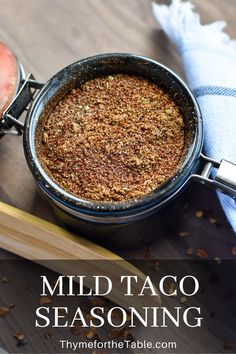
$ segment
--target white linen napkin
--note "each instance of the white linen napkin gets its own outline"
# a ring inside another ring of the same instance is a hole
[[[189,2],[184,2],[180,0],[172,0],[172,4],[169,6],[153,3],[153,14],[167,35],[176,45],[181,55],[188,83],[199,103],[203,115],[205,139],[204,146],[204,151],[207,156],[219,161],[223,159],[236,163],[236,41],[230,39],[228,35],[222,31],[225,26],[225,22],[217,22],[207,25],[201,25],[199,15],[193,11],[194,6]],[[219,193],[219,198],[226,215],[236,233],[236,205],[234,200],[227,196]]]

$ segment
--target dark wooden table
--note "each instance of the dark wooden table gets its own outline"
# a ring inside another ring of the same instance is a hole
[[[39,81],[45,81],[60,69],[77,60],[97,53],[108,52],[132,52],[144,55],[160,61],[184,77],[181,60],[175,48],[167,39],[153,18],[151,11],[151,1],[147,0],[63,0],[37,0],[0,0],[0,40],[5,42],[14,50],[27,72],[31,72]],[[147,222],[141,231],[144,235],[143,242],[132,249],[115,249],[117,253],[127,258],[187,259],[186,251],[190,246],[193,250],[193,259],[198,248],[204,249],[210,258],[220,257],[226,259],[233,259],[232,247],[236,245],[235,237],[224,216],[215,193],[199,185],[193,185],[161,215],[156,215],[153,222]],[[21,138],[6,136],[0,142],[0,200],[56,223],[50,207],[37,191],[33,178],[25,162]],[[218,0],[195,0],[196,8],[201,14],[204,23],[215,20],[225,19],[228,23],[227,32],[236,37],[235,17],[236,1],[232,0],[225,2]],[[12,334],[18,331],[27,331],[17,319],[17,310],[7,319],[0,319],[0,344],[6,349],[12,352],[34,352],[41,342],[40,338],[35,338],[24,347],[17,349]],[[9,265],[7,270],[17,278],[23,278],[19,269],[18,273],[13,265]],[[28,280],[35,278],[35,272],[41,271],[32,265]],[[225,337],[223,335],[215,339],[216,346],[219,350]],[[0,305],[8,298],[4,290],[0,295]],[[203,210],[203,218],[196,217],[196,210]],[[190,237],[179,237],[180,232],[189,232]],[[190,346],[196,347],[200,339],[196,337]],[[1,249],[1,258],[12,257]],[[28,269],[30,263],[26,262],[22,269]],[[183,344],[186,339],[183,335],[180,339]]]

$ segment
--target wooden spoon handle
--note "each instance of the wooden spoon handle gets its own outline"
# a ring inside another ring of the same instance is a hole
[[[66,260],[70,259],[79,260],[118,260],[122,258],[109,251],[66,230],[58,226],[47,221],[1,202],[0,203],[0,238],[2,248],[6,249],[27,259],[34,260],[49,260]]]
[[[48,268],[65,275],[86,275],[85,284],[86,286],[93,289],[93,275],[106,275],[112,280],[115,287],[111,293],[107,295],[110,300],[126,308],[130,305],[131,298],[124,296],[124,290],[120,285],[120,275],[136,275],[140,281],[134,285],[134,292],[138,294],[145,279],[145,275],[139,270],[131,264],[115,254],[91,242],[69,232],[62,228],[16,208],[0,202],[0,247],[6,250],[47,267]],[[147,305],[145,300],[146,296],[139,297],[142,306]],[[76,263],[80,260],[87,260],[82,262]]]

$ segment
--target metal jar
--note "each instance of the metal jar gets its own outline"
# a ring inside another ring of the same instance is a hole
[[[114,231],[125,225],[143,219],[173,200],[192,180],[196,180],[203,184],[206,184],[229,195],[234,198],[236,197],[236,166],[224,160],[218,162],[206,157],[202,154],[203,136],[203,124],[200,110],[195,98],[188,86],[172,71],[156,61],[137,55],[126,53],[113,53],[93,56],[76,62],[63,69],[44,84],[35,81],[32,75],[22,82],[21,88],[11,105],[3,115],[3,121],[15,127],[17,134],[23,133],[24,148],[26,160],[38,186],[47,199],[51,202],[60,218],[68,225],[87,235],[114,235]],[[139,199],[122,202],[96,202],[79,198],[70,194],[57,185],[48,175],[41,165],[37,156],[35,144],[36,140],[36,132],[43,117],[48,114],[65,94],[89,80],[97,77],[118,73],[131,74],[141,76],[151,81],[164,89],[175,101],[178,105],[185,122],[185,158],[181,166],[175,175],[152,192]],[[22,113],[26,107],[30,107],[23,124],[19,119]],[[215,170],[214,177],[210,177],[213,169]]]

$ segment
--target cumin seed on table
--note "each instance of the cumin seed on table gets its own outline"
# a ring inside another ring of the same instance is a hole
[[[61,188],[74,195],[86,199],[96,201],[122,201],[139,198],[152,191],[175,173],[182,161],[184,142],[184,122],[178,107],[168,94],[156,85],[143,78],[124,74],[117,74],[98,78],[87,82],[72,91],[60,100],[46,119],[37,140],[37,148],[39,159],[49,175]]]

